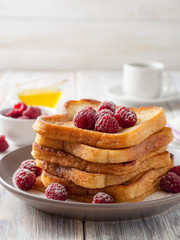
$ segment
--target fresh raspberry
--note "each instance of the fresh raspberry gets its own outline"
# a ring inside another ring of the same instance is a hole
[[[7,117],[17,118],[21,116],[21,112],[17,109],[14,109],[14,108],[10,110],[6,113],[5,114],[6,118]]]
[[[41,114],[41,109],[38,107],[34,107],[36,110],[39,117],[42,113]]]
[[[168,172],[167,174],[162,177],[160,181],[160,185],[163,190],[167,192],[175,193],[179,193],[180,191],[180,177],[176,174],[173,172]]]
[[[114,203],[114,200],[109,194],[101,192],[98,192],[95,196],[94,194],[93,201],[92,203],[95,204],[103,203],[102,204],[110,203]]]
[[[25,116],[22,116],[18,117],[18,119],[29,119],[29,117]]]
[[[180,165],[178,166],[176,166],[170,169],[169,172],[173,172],[179,176],[180,178]]]
[[[4,152],[6,150],[8,150],[6,149],[10,146],[9,145],[5,139],[5,136],[4,135],[0,135],[0,152]]]
[[[36,162],[34,160],[30,159],[23,161],[20,166],[20,169],[27,169],[33,172],[36,176],[37,177],[41,175],[42,171],[42,169],[36,166]]]
[[[74,119],[74,125],[79,128],[91,130],[93,130],[95,125],[96,117],[96,113],[95,109],[91,106],[88,106],[84,108],[75,114]]]
[[[21,102],[20,102],[16,104],[15,104],[13,108],[5,114],[5,116],[14,118],[18,118],[18,117],[22,116],[23,110],[24,112],[27,108],[27,105],[25,103]]]
[[[23,113],[22,115],[28,117],[30,119],[35,119],[39,116],[41,115],[41,110],[39,108],[35,107],[29,106]]]
[[[113,112],[109,109],[104,109],[100,111],[99,111],[96,116],[96,122],[98,119],[99,118],[105,115],[106,114],[111,115],[109,116],[115,117],[114,112]]]
[[[120,127],[125,128],[131,127],[135,125],[137,121],[137,117],[136,113],[131,110],[130,108],[125,107],[121,107],[119,108],[118,108],[115,114],[115,117],[118,122]]]
[[[15,180],[18,187],[23,190],[28,190],[34,187],[36,181],[36,177],[34,173],[32,171],[25,169],[20,169],[16,175]]]
[[[67,193],[66,188],[62,185],[58,183],[54,183],[50,184],[46,189],[45,192],[45,196],[49,199],[59,200],[64,201],[67,199]]]
[[[113,112],[115,113],[116,109],[116,104],[111,101],[105,101],[101,103],[98,108],[98,112],[102,110],[103,109],[109,109]]]
[[[99,132],[112,133],[117,133],[119,128],[119,126],[117,120],[113,117],[108,114],[105,114],[105,115],[99,118],[96,122],[95,126],[95,130]]]
[[[19,110],[20,113],[21,111],[21,115],[23,111],[27,109],[27,105],[25,103],[21,102],[20,102],[16,104],[15,104],[13,108]]]

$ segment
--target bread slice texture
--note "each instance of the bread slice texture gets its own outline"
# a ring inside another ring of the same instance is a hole
[[[129,173],[136,170],[140,164],[140,163],[144,161],[148,158],[150,158],[160,153],[162,153],[167,150],[167,146],[164,146],[160,148],[143,155],[143,156],[134,161],[123,163],[112,163],[105,164],[107,163],[101,163],[89,162],[73,155],[67,153],[63,151],[42,147],[34,143],[32,146],[32,156],[36,159],[49,163],[60,165],[64,167],[76,168],[83,171],[93,173],[101,173],[115,175],[120,175]]]
[[[37,178],[36,182],[35,189],[42,192],[45,192],[45,189],[52,183],[58,182],[59,183],[64,185],[65,186],[68,193],[68,198],[74,199],[74,200],[82,202],[92,203],[93,197],[100,190],[95,189],[91,190],[92,189],[86,189],[78,186],[73,183],[66,180],[62,178],[57,177],[50,174],[45,171],[43,171],[42,176]],[[118,203],[139,202],[142,201],[147,197],[160,189],[159,183],[161,178],[162,177],[158,177],[141,196],[135,197],[132,199],[115,199],[115,202]],[[108,189],[101,189],[101,191],[108,191]],[[140,180],[139,183],[140,185]]]
[[[164,167],[170,164],[171,161],[169,152],[167,150],[166,152],[159,154],[145,160],[140,163],[137,169],[132,172],[120,175],[101,174],[97,173],[92,173],[84,171],[74,168],[69,168],[63,167],[57,164],[50,163],[36,159],[36,165],[51,174],[59,177],[64,178],[75,183],[76,185],[87,188],[103,188],[109,186],[117,185],[122,184],[128,181],[129,181],[138,175],[151,169],[157,169],[161,167]]]
[[[65,186],[68,193],[68,197],[72,198],[79,201],[88,202],[92,202],[93,196],[98,192],[105,192],[111,195],[114,199],[116,203],[129,202],[135,202],[144,200],[148,196],[156,191],[160,189],[159,182],[161,178],[173,165],[173,156],[168,166],[156,169],[151,169],[138,176],[130,181],[125,183],[126,184],[117,185],[99,189],[90,189],[81,187],[66,179],[52,175],[43,170],[41,177],[41,181],[46,189],[51,183],[57,182]]]
[[[139,144],[128,148],[118,149],[114,150],[97,148],[83,144],[79,143],[63,141],[47,138],[41,135],[37,134],[35,141],[36,147],[34,143],[32,155],[36,158],[40,158],[35,154],[38,154],[38,146],[44,148],[42,147],[47,147],[56,150],[61,150],[76,156],[87,161],[98,163],[121,163],[126,162],[133,161],[154,150],[162,147],[169,144],[173,139],[173,134],[170,128],[165,127],[161,130],[153,134]],[[61,157],[60,151],[58,154]],[[62,165],[61,163],[58,164]]]
[[[100,102],[98,101],[85,99],[87,100],[71,101],[67,102],[64,106],[62,114],[53,115],[51,116],[40,116],[33,125],[34,131],[43,136],[53,139],[65,141],[82,143],[88,145],[100,148],[106,148],[111,149],[124,148],[139,144],[148,137],[154,133],[162,129],[166,124],[166,118],[164,109],[160,107],[140,107],[135,109],[133,108],[137,115],[138,120],[136,125],[132,127],[124,129],[121,128],[118,133],[111,134],[109,133],[103,133],[91,130],[87,130],[75,127],[73,121],[74,114],[76,113],[85,106],[92,105],[96,110]]]

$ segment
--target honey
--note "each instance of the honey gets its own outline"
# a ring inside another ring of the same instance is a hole
[[[49,88],[51,89],[45,88],[39,88],[35,89],[29,89],[21,90],[18,94],[18,96],[20,100],[28,105],[36,105],[45,106],[53,108],[55,108],[62,94],[62,90],[61,90],[58,88],[53,88],[55,89]]]

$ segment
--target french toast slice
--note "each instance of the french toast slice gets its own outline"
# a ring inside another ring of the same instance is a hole
[[[50,163],[36,159],[36,165],[51,174],[68,180],[69,181],[71,181],[77,185],[86,188],[102,188],[110,186],[122,184],[128,181],[129,181],[138,175],[151,169],[157,169],[170,165],[171,161],[169,152],[167,151],[160,154],[156,155],[141,162],[140,163],[137,169],[136,169],[132,172],[120,175],[101,174],[97,173],[92,173],[80,170],[76,168],[72,168],[63,167],[58,164],[57,164]]]
[[[144,107],[132,108],[137,115],[137,124],[131,128],[122,129],[117,133],[112,134],[108,133],[104,133],[91,130],[87,130],[75,127],[73,122],[73,118],[75,114],[85,106],[93,106],[96,110],[100,103],[99,101],[87,99],[77,101],[73,101],[73,100],[66,102],[63,108],[62,114],[60,114],[49,116],[40,116],[33,125],[34,131],[43,136],[53,139],[81,143],[100,148],[107,148],[111,149],[124,148],[139,144],[149,136],[165,127],[166,123],[166,118],[164,109],[160,107]]]
[[[133,161],[154,150],[162,147],[169,144],[173,139],[173,134],[170,128],[165,127],[161,130],[149,136],[149,137],[139,144],[128,148],[118,149],[113,150],[109,149],[105,149],[97,148],[83,144],[79,143],[63,141],[48,138],[38,134],[36,136],[35,142],[37,145],[33,144],[33,148],[32,155],[36,158],[40,159],[40,151],[43,157],[43,148],[45,152],[49,151],[49,155],[54,158],[53,153],[50,154],[51,151],[44,148],[43,147],[47,147],[55,150],[59,157],[63,158],[63,154],[57,153],[56,149],[57,150],[61,150],[76,156],[87,161],[98,163],[121,163],[126,162]],[[77,162],[80,160],[76,158]],[[60,162],[58,163],[64,167]],[[47,158],[49,159],[47,154]]]
[[[60,165],[64,167],[72,167],[86,172],[97,173],[101,173],[115,175],[120,175],[129,173],[137,169],[141,162],[145,161],[145,160],[165,151],[166,151],[167,147],[168,146],[164,146],[148,153],[137,159],[136,160],[124,163],[101,163],[89,162],[80,158],[65,152],[64,151],[56,150],[50,148],[42,147],[35,143],[33,143],[32,147],[32,151],[31,153],[34,158],[48,163],[56,164]]]
[[[159,182],[161,178],[173,165],[173,158],[171,155],[171,161],[167,166],[155,169],[151,169],[138,176],[129,182],[124,183],[126,184],[117,185],[99,189],[90,189],[81,187],[66,179],[55,176],[50,174],[43,170],[41,177],[41,181],[46,189],[51,183],[57,182],[65,186],[69,197],[79,201],[88,202],[92,202],[93,196],[98,192],[105,192],[111,195],[114,199],[116,203],[141,201],[148,196],[156,191],[160,189]]]

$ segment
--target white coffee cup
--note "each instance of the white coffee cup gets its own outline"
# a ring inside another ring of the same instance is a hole
[[[162,96],[167,94],[171,84],[170,78],[168,76],[167,72],[165,72],[165,66],[163,63],[157,62],[138,62],[136,63],[127,63],[123,65],[123,80],[122,82],[123,92],[127,95],[138,98],[154,98]]]

